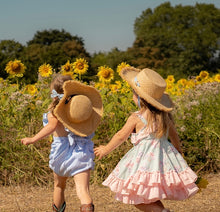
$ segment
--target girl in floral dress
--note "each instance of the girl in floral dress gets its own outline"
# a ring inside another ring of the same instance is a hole
[[[152,70],[148,69],[139,70],[132,67],[126,67],[120,73],[122,78],[128,82],[133,89],[133,100],[140,110],[132,114],[127,120],[124,126],[116,133],[108,144],[104,146],[100,146],[94,149],[95,154],[99,159],[108,154],[125,141],[131,134],[131,141],[134,147],[128,151],[105,181],[104,180],[103,185],[110,187],[111,190],[116,193],[116,199],[126,204],[132,204],[141,211],[168,212],[169,210],[164,207],[161,201],[165,199],[174,200],[183,200],[195,194],[199,190],[195,183],[197,176],[186,163],[181,154],[180,141],[170,114],[173,105],[171,100],[168,95],[164,93],[166,86],[166,82],[159,74]]]

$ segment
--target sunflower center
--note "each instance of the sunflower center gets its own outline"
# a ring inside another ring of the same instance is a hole
[[[67,66],[64,68],[66,72],[70,72],[71,69],[70,66]]]
[[[196,77],[197,81],[202,81],[201,77],[197,77],[197,79]]]
[[[167,88],[170,89],[172,88],[172,85],[168,85]]]
[[[84,64],[82,63],[78,63],[77,66],[77,68],[81,70],[84,69]]]
[[[110,72],[108,70],[104,70],[102,74],[102,75],[104,78],[108,78],[110,76]]]
[[[15,73],[19,73],[21,69],[21,65],[18,63],[13,63],[12,68]]]
[[[205,73],[201,74],[202,79],[203,78],[206,78],[207,74]]]

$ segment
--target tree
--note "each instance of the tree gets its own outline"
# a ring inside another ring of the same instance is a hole
[[[18,42],[17,42],[13,40],[2,40],[0,43],[0,62],[1,60],[0,67],[0,77],[5,78],[8,76],[8,75],[5,70],[6,65],[10,60],[21,59],[21,55],[23,51],[24,47],[23,45]]]
[[[124,51],[120,51],[119,49],[115,48],[114,48],[109,52],[102,52],[96,53],[92,56],[91,63],[92,68],[95,72],[97,74],[98,67],[100,66],[104,66],[104,65],[108,66],[114,70],[115,72],[115,80],[119,79],[118,73],[116,71],[118,65],[123,62],[127,62],[127,63],[131,61],[130,55],[128,52]]]
[[[69,33],[63,30],[62,31],[56,30],[42,30],[44,31],[39,31],[35,34],[33,39],[28,42],[23,55],[24,61],[27,66],[29,73],[25,73],[25,77],[31,82],[33,82],[37,80],[39,66],[43,64],[43,63],[47,63],[51,65],[56,71],[59,71],[60,67],[65,64],[68,60],[72,62],[78,57],[85,58],[89,63],[90,57],[89,53],[85,50],[84,46],[83,39],[77,36],[73,36]]]
[[[182,76],[197,75],[202,70],[210,70],[214,72],[219,68],[218,63],[209,63],[220,49],[218,44],[220,36],[220,10],[216,8],[211,4],[197,4],[194,6],[187,6],[177,5],[176,7],[172,7],[169,2],[167,2],[157,7],[154,11],[148,9],[143,12],[140,17],[135,20],[134,29],[136,40],[141,40],[143,43],[143,47],[148,48],[156,48],[166,60],[166,62],[162,64],[161,68],[168,69],[170,73],[175,74],[180,77]]]
[[[138,68],[142,69],[146,67],[150,68],[155,69],[159,68],[163,66],[166,60],[165,56],[162,54],[159,48],[150,47],[148,46],[144,46],[142,41],[140,40],[136,40],[133,45],[133,47],[127,49],[128,54],[133,55],[129,58],[131,58],[129,62],[132,65]]]
[[[32,40],[31,40],[27,43],[28,45],[35,44],[46,45],[50,46],[53,43],[59,42],[64,43],[64,42],[74,40],[81,45],[84,46],[83,39],[77,36],[73,36],[68,32],[67,32],[63,29],[60,31],[56,29],[51,29],[49,30],[37,31]]]

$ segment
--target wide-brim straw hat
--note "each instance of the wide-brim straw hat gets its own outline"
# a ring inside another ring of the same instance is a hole
[[[64,126],[75,134],[80,136],[85,137],[92,134],[97,128],[101,120],[103,112],[103,106],[101,97],[99,92],[93,87],[73,80],[69,80],[64,83],[63,87],[64,95],[54,110],[54,113],[57,118]]]
[[[156,72],[152,70],[147,68],[141,70],[133,67],[126,67],[121,70],[120,74],[123,79],[127,81],[129,85],[133,88],[136,93],[148,103],[160,110],[168,112],[172,110],[173,108],[173,103],[168,94],[165,93],[166,85],[166,81]]]

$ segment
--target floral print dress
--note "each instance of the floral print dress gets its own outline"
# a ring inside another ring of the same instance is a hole
[[[141,114],[137,113],[138,116],[145,125],[138,133],[132,133],[131,138],[131,142],[133,143],[134,147],[130,149],[120,161],[112,172],[103,183],[103,185],[110,187],[111,190],[116,193],[116,200],[122,201],[123,203],[130,204],[139,204],[143,203],[148,204],[155,201],[164,199],[175,200],[183,200],[195,194],[199,190],[195,183],[197,176],[191,169],[181,155],[169,141],[165,135],[159,139],[154,137],[147,127],[147,122]]]

